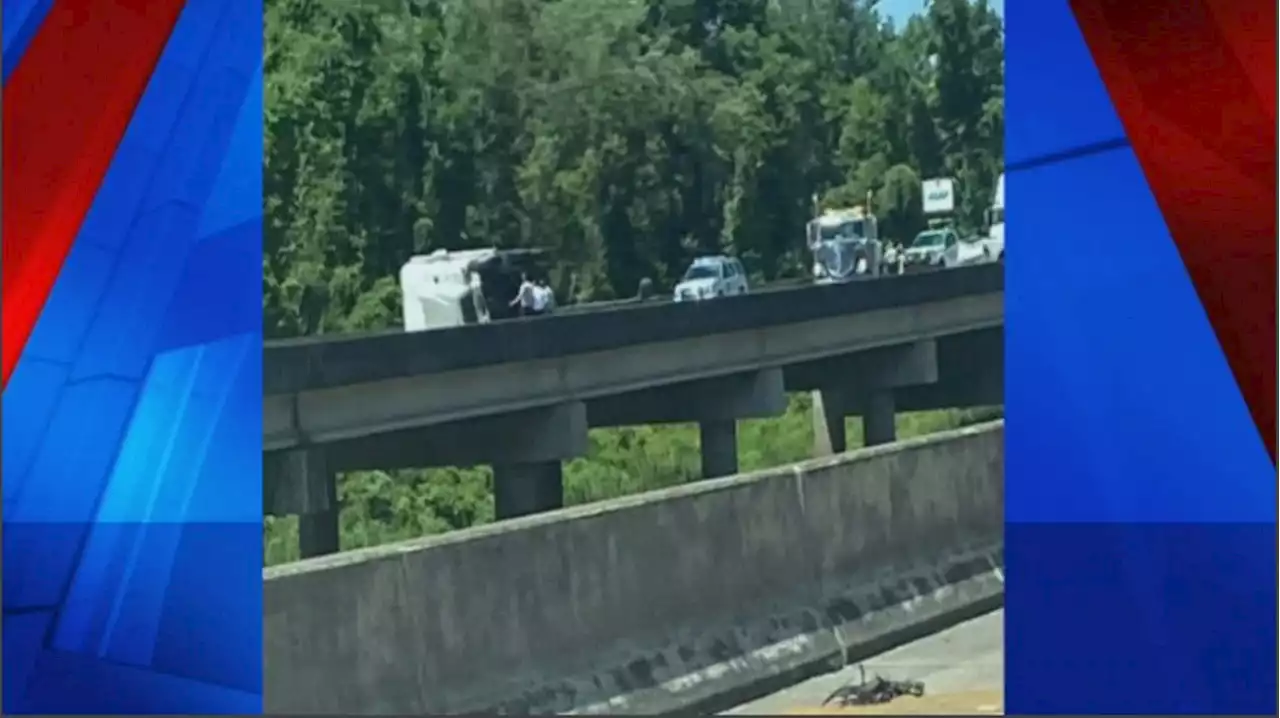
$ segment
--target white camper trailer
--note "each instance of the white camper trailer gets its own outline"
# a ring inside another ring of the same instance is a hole
[[[510,305],[518,290],[524,274],[534,275],[540,272],[544,251],[531,249],[509,250],[488,248],[456,251],[438,250],[430,254],[411,257],[400,269],[404,327],[406,331],[418,331],[486,322],[514,317],[519,312]]]

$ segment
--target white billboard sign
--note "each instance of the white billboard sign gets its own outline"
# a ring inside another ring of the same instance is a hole
[[[922,196],[923,210],[925,214],[936,214],[953,212],[955,208],[954,180],[950,178],[937,178],[922,181]]]

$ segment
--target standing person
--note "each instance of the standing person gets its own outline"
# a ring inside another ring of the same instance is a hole
[[[516,296],[508,305],[514,307],[519,306],[519,312],[521,316],[533,316],[536,312],[536,305],[537,289],[526,273],[522,273],[522,281]]]
[[[554,292],[545,279],[539,279],[537,282],[537,296],[536,311],[540,314],[550,313],[555,308],[555,299]]]
[[[530,312],[530,316],[538,316],[543,315],[546,311],[548,302],[545,289],[541,281],[535,281],[533,290],[532,308]]]

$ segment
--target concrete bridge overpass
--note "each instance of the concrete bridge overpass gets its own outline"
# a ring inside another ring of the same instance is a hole
[[[320,555],[338,550],[336,474],[346,471],[456,465],[494,465],[497,516],[509,519],[562,506],[562,462],[586,452],[588,428],[657,423],[699,423],[704,478],[737,473],[736,421],[783,414],[788,391],[815,391],[819,433],[827,452],[845,449],[844,416],[862,415],[866,446],[893,441],[895,412],[1003,403],[1003,272],[996,264],[837,285],[793,288],[697,304],[664,303],[408,334],[399,332],[336,338],[320,337],[268,343],[264,360],[264,446],[267,456],[265,507],[270,514],[300,514],[303,556]]]

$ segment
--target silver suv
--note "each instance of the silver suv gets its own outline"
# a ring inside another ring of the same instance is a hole
[[[713,256],[696,258],[675,288],[674,301],[692,301],[745,294],[749,291],[749,285],[744,269],[738,259],[725,256]]]

